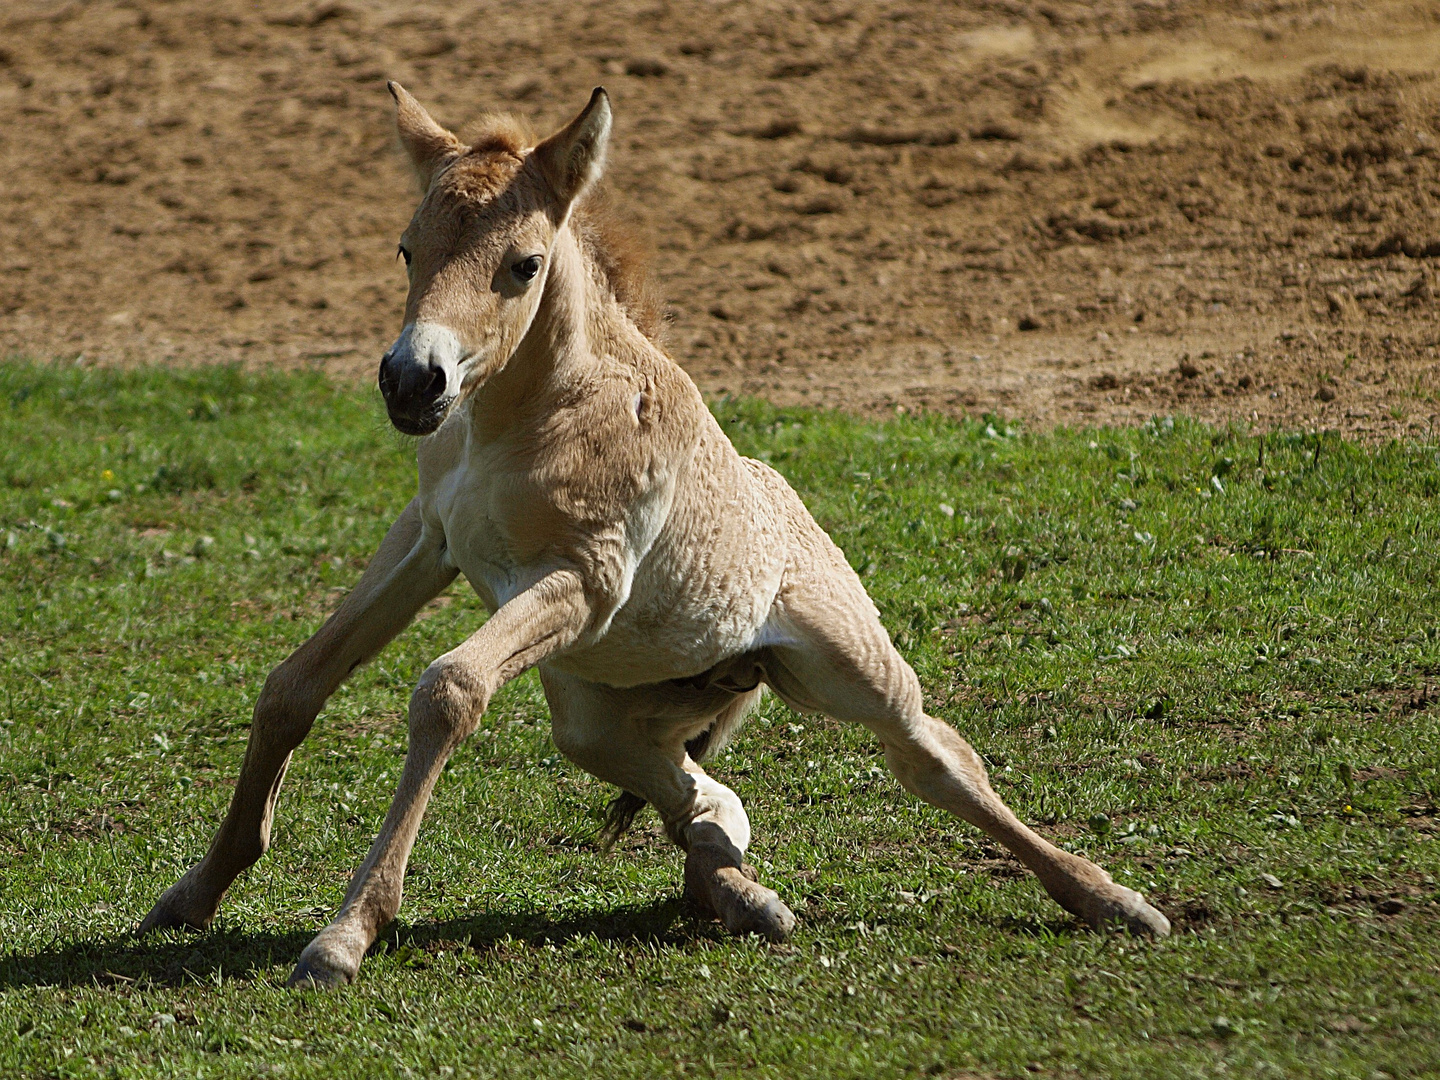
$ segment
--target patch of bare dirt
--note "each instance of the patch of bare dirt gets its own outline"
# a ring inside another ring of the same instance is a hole
[[[705,389],[874,412],[901,407],[997,413],[1043,425],[1133,421],[1159,412],[1344,430],[1370,438],[1429,432],[1440,408],[1436,272],[1440,265],[1440,14],[1431,3],[1246,0],[814,2],[403,3],[388,0],[11,0],[0,13],[0,350],[101,360],[315,364],[368,379],[399,324],[405,280],[392,255],[415,198],[393,141],[386,77],[400,78],[445,121],[462,128],[486,108],[510,108],[550,127],[574,113],[597,82],[611,89],[618,118],[609,174],[620,203],[650,231],[673,316],[669,347]]]

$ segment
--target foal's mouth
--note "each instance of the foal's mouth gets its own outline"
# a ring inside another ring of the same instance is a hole
[[[406,436],[423,436],[431,434],[441,425],[455,399],[455,395],[451,395],[436,401],[418,415],[398,414],[387,406],[387,415],[393,427]]]

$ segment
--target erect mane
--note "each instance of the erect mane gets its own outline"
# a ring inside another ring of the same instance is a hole
[[[469,147],[464,156],[477,156],[499,152],[519,159],[529,149],[535,146],[539,140],[534,130],[525,118],[509,113],[487,113],[479,119],[469,140]]]
[[[664,327],[664,303],[649,273],[649,245],[615,214],[608,192],[599,184],[592,186],[571,212],[570,223],[583,251],[600,272],[603,282],[639,330],[649,339],[659,344]],[[540,141],[526,119],[505,112],[484,115],[477,123],[464,156],[477,158],[498,154],[519,160]]]
[[[599,184],[592,186],[571,212],[570,223],[583,251],[600,271],[603,280],[622,308],[645,337],[658,344],[662,337],[664,326],[664,303],[649,271],[649,246],[633,228],[619,219],[615,213],[607,190]]]

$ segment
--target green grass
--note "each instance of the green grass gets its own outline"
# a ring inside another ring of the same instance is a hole
[[[715,409],[738,446],[783,470],[863,574],[889,628],[920,674],[931,709],[964,732],[991,763],[997,788],[1026,820],[1145,891],[1176,923],[1175,937],[1157,946],[1081,930],[991,842],[899,790],[868,733],[767,705],[712,769],[746,800],[756,833],[751,857],[802,918],[789,947],[731,939],[680,901],[680,859],[648,816],[611,857],[592,845],[608,790],[555,754],[534,675],[506,688],[443,777],[414,854],[403,909],[351,988],[326,996],[282,986],[302,946],[332,913],[383,815],[402,760],[407,689],[429,661],[476,628],[484,611],[461,584],[333,699],[290,771],[270,854],[235,886],[210,934],[135,940],[131,931],[159,893],[200,855],[227,802],[261,680],[333,607],[414,488],[412,450],[387,430],[373,393],[308,376],[206,371],[103,372],[8,364],[0,378],[0,1076],[892,1077],[934,1075],[1409,1077],[1440,1074],[1440,712],[1439,455],[1432,445],[1361,447],[1301,434],[1265,438],[1168,419],[1127,431],[1011,433],[1000,423],[900,418],[888,424],[725,401]]]

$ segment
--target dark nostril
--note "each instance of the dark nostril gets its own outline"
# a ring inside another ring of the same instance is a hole
[[[427,399],[434,400],[442,396],[445,390],[448,381],[444,368],[433,367],[431,378],[425,392]]]

